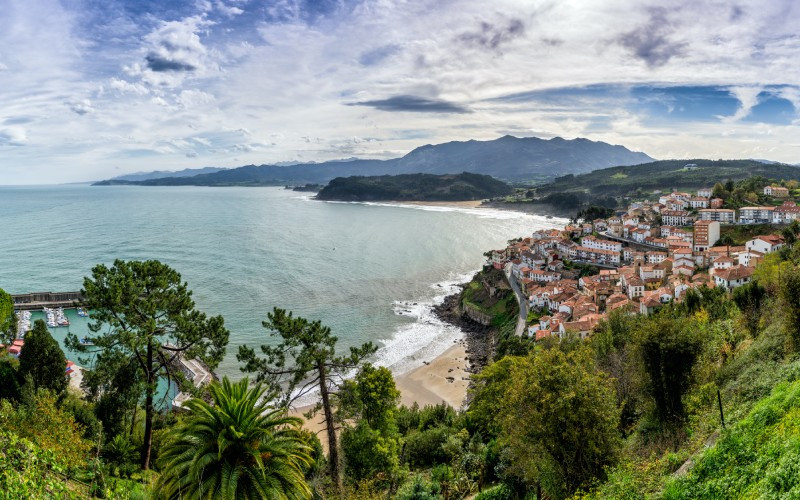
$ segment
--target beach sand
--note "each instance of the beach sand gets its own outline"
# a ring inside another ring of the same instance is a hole
[[[482,200],[474,200],[472,201],[404,201],[392,202],[397,204],[425,206],[444,207],[469,208],[479,208],[483,202]]]
[[[466,371],[467,365],[464,341],[459,341],[441,355],[430,362],[404,374],[395,377],[396,384],[401,393],[401,403],[408,406],[416,402],[421,406],[438,404],[444,402],[457,409],[463,404],[467,391],[469,373]]]
[[[460,340],[428,364],[424,364],[407,373],[395,376],[397,387],[401,393],[401,404],[410,406],[415,402],[421,407],[438,404],[444,401],[454,408],[459,409],[466,398],[469,374],[466,370],[467,364],[464,340]],[[316,433],[323,445],[327,448],[327,438],[321,411],[310,420],[304,418],[303,414],[311,408],[307,406],[295,409],[289,414],[302,418],[304,422],[303,427],[312,432]],[[447,379],[452,376],[452,381]]]

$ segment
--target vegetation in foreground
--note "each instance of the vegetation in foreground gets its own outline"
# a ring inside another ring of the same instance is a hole
[[[336,348],[337,340],[327,327],[276,309],[268,317],[261,351],[246,347],[239,352],[243,370],[256,374],[256,383],[221,381],[197,391],[184,412],[169,412],[155,404],[149,419],[147,407],[153,381],[175,377],[169,363],[155,364],[180,342],[187,346],[183,353],[213,362],[228,342],[221,323],[194,310],[185,282],[164,264],[119,262],[87,279],[86,294],[99,308],[93,320],[106,325],[95,349],[96,363],[85,372],[85,392],[73,392],[65,383],[63,354],[43,324],[35,324],[19,358],[0,358],[0,443],[0,488],[6,496],[41,497],[169,498],[211,496],[226,498],[395,498],[403,499],[658,498],[793,497],[800,490],[798,420],[800,411],[800,245],[769,255],[757,269],[754,282],[729,293],[703,288],[647,317],[612,313],[588,339],[514,340],[513,349],[496,349],[493,361],[475,378],[469,409],[461,413],[445,405],[402,407],[391,373],[366,361],[375,348],[367,343],[343,356]],[[316,436],[298,428],[299,421],[285,413],[294,394],[312,387],[327,394],[319,409],[327,430],[334,430],[328,452]],[[0,294],[0,313],[10,313],[8,294]],[[117,335],[116,342],[101,343],[107,335]],[[150,471],[142,466],[148,449]],[[154,364],[143,362],[151,349]],[[6,320],[3,327],[10,332],[14,322]]]

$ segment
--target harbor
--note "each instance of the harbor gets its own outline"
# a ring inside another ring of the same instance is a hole
[[[84,299],[79,291],[77,292],[38,292],[12,295],[13,306],[16,311],[27,310],[42,310],[45,308],[51,309],[64,308],[74,308],[80,306]]]

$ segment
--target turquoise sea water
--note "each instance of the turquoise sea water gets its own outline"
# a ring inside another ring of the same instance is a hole
[[[283,307],[310,319],[320,319],[338,335],[342,348],[369,340],[380,343],[379,362],[401,372],[443,352],[461,333],[435,319],[429,307],[481,266],[484,251],[504,244],[507,239],[528,235],[537,228],[561,226],[561,220],[493,210],[319,202],[304,194],[277,188],[129,187],[72,186],[0,187],[0,287],[12,293],[78,290],[94,264],[121,259],[158,259],[177,269],[192,289],[197,306],[209,314],[222,314],[232,334],[227,356],[218,373],[239,376],[235,353],[239,344],[257,345],[268,340],[261,322],[273,307]],[[86,321],[72,313],[70,330],[80,336],[86,331]],[[66,328],[53,329],[56,338],[64,338]]]

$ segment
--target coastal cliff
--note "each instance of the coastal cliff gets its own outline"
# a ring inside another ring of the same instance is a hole
[[[464,333],[467,346],[466,353],[470,373],[478,373],[495,358],[499,350],[505,350],[504,344],[509,335],[513,336],[516,318],[519,313],[519,307],[515,297],[506,280],[504,273],[495,269],[487,268],[477,273],[469,283],[464,284],[460,292],[446,297],[443,303],[434,308],[436,314],[443,321],[459,327]]]

